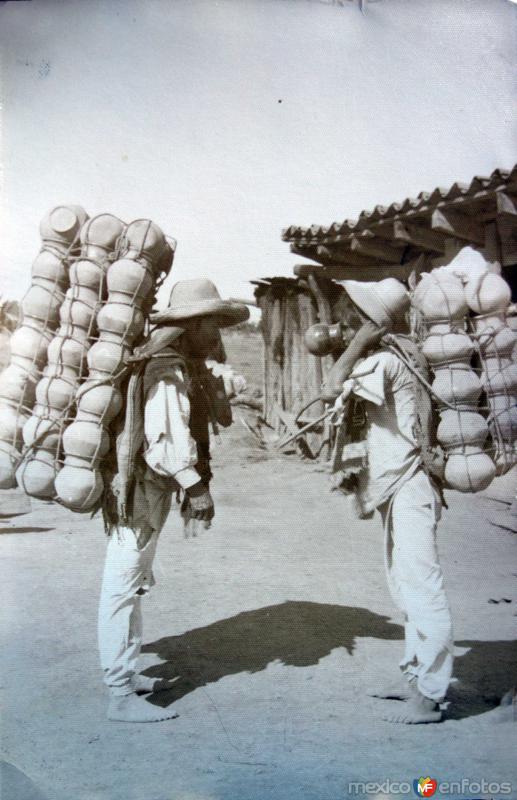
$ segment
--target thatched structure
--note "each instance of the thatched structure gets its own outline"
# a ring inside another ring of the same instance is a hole
[[[345,319],[351,310],[339,282],[346,279],[377,280],[390,275],[406,282],[413,271],[418,273],[449,262],[466,243],[479,249],[496,272],[501,272],[508,281],[516,299],[517,229],[517,166],[510,171],[496,170],[488,177],[475,176],[469,185],[455,183],[448,189],[437,188],[388,207],[378,206],[372,211],[363,211],[358,219],[306,227],[291,226],[283,231],[282,238],[290,244],[291,251],[313,261],[295,266],[293,278],[267,278],[256,282],[255,296],[262,313],[262,327],[264,342],[264,414],[266,421],[278,430],[297,427],[293,417],[305,404],[318,395],[322,379],[333,362],[332,356],[318,358],[307,353],[303,340],[304,332],[315,322],[334,322]],[[328,452],[324,446],[329,434],[328,428],[322,426],[308,438],[312,455]],[[303,414],[304,419],[321,415],[322,404],[316,404]]]

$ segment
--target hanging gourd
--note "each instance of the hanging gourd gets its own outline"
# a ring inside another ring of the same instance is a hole
[[[23,446],[23,428],[29,417],[35,400],[39,402],[35,388],[41,376],[41,372],[47,361],[48,346],[59,323],[59,311],[69,284],[69,269],[71,261],[77,252],[79,231],[88,217],[82,206],[56,206],[41,220],[40,229],[42,247],[32,266],[30,287],[21,304],[21,323],[11,338],[11,354],[9,366],[0,376],[0,488],[12,488],[15,484],[15,474],[21,458]]]

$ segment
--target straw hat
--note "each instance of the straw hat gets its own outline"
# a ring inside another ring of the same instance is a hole
[[[210,280],[202,279],[181,281],[173,285],[167,309],[152,314],[150,318],[153,324],[168,323],[174,323],[193,317],[211,315],[218,317],[219,327],[228,327],[247,320],[249,316],[249,311],[246,305],[221,298],[215,285]]]
[[[394,278],[387,278],[377,282],[363,282],[351,280],[346,280],[341,282],[354,304],[379,326],[391,329],[397,321],[402,320],[410,304],[409,295],[402,283]]]

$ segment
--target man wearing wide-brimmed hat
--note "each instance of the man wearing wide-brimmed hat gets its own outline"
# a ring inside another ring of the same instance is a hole
[[[116,447],[105,465],[105,491],[102,507],[105,524],[109,536],[99,610],[99,647],[104,680],[110,691],[108,717],[113,720],[144,722],[160,721],[175,716],[174,711],[148,703],[149,693],[168,688],[163,682],[158,682],[138,673],[137,664],[142,642],[141,598],[154,583],[152,568],[158,537],[170,511],[172,497],[176,492],[183,495],[182,512],[186,519],[200,520],[207,528],[215,513],[210,491],[209,423],[228,425],[232,417],[220,386],[206,368],[205,359],[222,349],[219,329],[245,321],[250,316],[247,307],[221,298],[214,284],[207,280],[179,281],[172,289],[168,308],[151,316],[154,327],[147,341],[133,352],[131,374],[125,388],[125,406],[114,427]]]
[[[368,420],[367,449],[367,465],[359,474],[356,489],[358,503],[362,516],[371,516],[376,508],[381,512],[385,530],[385,560],[389,587],[394,600],[405,615],[405,654],[400,666],[405,678],[401,684],[371,691],[372,696],[408,701],[385,716],[389,721],[410,724],[436,722],[441,719],[440,702],[444,699],[452,673],[453,657],[452,623],[436,546],[436,530],[441,510],[441,493],[435,481],[437,472],[432,450],[432,437],[423,435],[425,397],[420,393],[421,382],[415,383],[419,370],[412,367],[420,361],[411,340],[402,335],[408,328],[406,318],[409,307],[409,297],[403,285],[392,277],[378,282],[343,281],[343,285],[358,312],[360,327],[347,349],[334,365],[324,387],[324,396],[329,402],[341,395],[344,400],[351,394],[364,402]],[[387,340],[381,338],[389,331],[396,335]]]

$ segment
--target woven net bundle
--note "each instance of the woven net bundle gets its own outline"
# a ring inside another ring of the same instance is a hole
[[[72,205],[52,208],[40,222],[41,248],[32,266],[30,287],[21,304],[21,314],[18,326],[10,340],[11,353],[9,365],[0,376],[0,489],[13,488],[16,484],[16,471],[24,454],[23,429],[29,418],[36,399],[36,387],[47,361],[48,346],[59,323],[59,312],[69,285],[69,271],[70,265],[79,248],[79,231],[88,217],[83,207]]]

